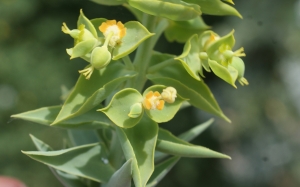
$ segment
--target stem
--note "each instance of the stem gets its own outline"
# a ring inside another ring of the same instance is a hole
[[[173,59],[175,58],[170,58],[170,59],[164,61],[152,66],[148,69],[147,73],[153,73],[167,66],[177,62],[177,61]]]
[[[156,43],[157,43],[157,42],[161,35],[164,31],[169,25],[169,23],[167,19],[162,18],[159,22],[156,28],[155,29],[155,34],[152,39],[151,49],[152,48],[154,48]]]
[[[141,91],[142,90],[147,79],[146,78],[146,71],[149,65],[151,56],[152,54],[154,37],[147,39],[146,41],[141,44],[137,50],[135,58],[133,63],[135,66],[138,73],[138,74],[135,79],[132,79],[131,86],[134,86],[137,90]],[[156,22],[156,17],[151,15],[145,14],[144,12],[143,16],[142,23],[150,32],[153,32],[155,28]]]
[[[127,56],[123,57],[122,59],[125,65],[128,70],[134,70],[134,67],[130,58],[128,54]]]

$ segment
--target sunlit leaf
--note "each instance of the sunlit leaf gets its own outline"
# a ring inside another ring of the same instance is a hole
[[[63,106],[57,117],[53,123],[53,125],[60,123],[60,122],[74,117],[82,114],[92,109],[97,106],[113,92],[120,84],[129,79],[133,77],[137,73],[130,71],[126,70],[126,68],[121,63],[113,62],[115,63],[110,63],[107,67],[100,70],[94,70],[94,71],[90,79],[88,80],[81,74],[74,88],[68,97]]]
[[[147,75],[150,80],[156,84],[168,85],[173,87],[177,89],[178,94],[184,98],[188,99],[188,102],[192,104],[192,105],[205,111],[216,115],[226,120],[226,121],[230,121],[223,113],[215,99],[213,95],[206,84],[202,81],[198,81],[191,77],[182,66],[180,63],[174,60],[174,63],[157,71]]]
[[[190,4],[180,0],[128,0],[129,5],[146,13],[151,15],[164,17],[172,20],[181,21],[193,19],[201,14],[201,11],[199,6],[195,4]]]
[[[91,1],[99,4],[112,6],[115,5],[120,5],[126,2],[126,0],[91,0]]]
[[[149,179],[154,169],[154,153],[157,137],[158,125],[153,121],[146,116],[148,115],[144,115],[142,119],[137,125],[132,128],[126,129],[121,128],[117,128],[118,137],[120,138],[120,141],[126,160],[132,159],[133,179],[136,187],[144,187]]]
[[[142,103],[143,98],[142,97],[140,93],[136,90],[131,88],[127,88],[122,90],[115,94],[108,106],[104,108],[97,110],[102,112],[107,115],[110,119],[112,121],[118,126],[124,128],[130,128],[136,125],[141,119],[143,115],[143,113],[138,117],[134,118],[127,116],[130,112],[131,106],[137,103]]]
[[[90,111],[79,116],[60,122],[54,125],[56,127],[66,128],[71,129],[90,129],[105,128],[109,127],[109,126],[111,122],[104,114],[100,114],[95,110],[90,110]],[[18,114],[12,115],[11,117],[25,120],[48,126],[49,125],[53,122],[61,109],[61,106],[54,106],[50,107],[45,107],[38,109]]]
[[[59,170],[56,170],[51,167],[49,167],[52,172],[65,187],[85,187],[87,186],[83,183],[82,178],[68,173],[63,172]],[[53,149],[48,145],[43,142],[32,135],[30,135],[30,136],[38,151],[52,151]]]
[[[95,28],[88,18],[85,16],[81,8],[80,13],[77,23],[77,27],[79,28],[79,26],[83,24],[84,26],[85,24],[85,28],[91,32],[96,39],[97,37],[97,33]]]
[[[25,154],[35,160],[43,163],[58,170],[74,175],[93,180],[99,182],[107,182],[114,172],[114,169],[106,162],[102,160],[101,152],[101,148],[99,144],[92,144],[70,148],[68,149],[56,151],[21,151]]]
[[[205,14],[214,15],[220,15],[218,16],[226,15],[230,15],[237,16],[241,18],[243,18],[242,17],[238,11],[233,7],[227,4],[220,0],[184,0],[185,2],[192,3],[199,5],[201,7],[201,11]],[[229,1],[231,0],[227,0]]]
[[[135,50],[143,41],[154,35],[154,34],[149,32],[142,24],[136,21],[128,21],[130,22],[126,22],[124,25],[126,29],[126,34],[122,40],[122,43],[114,48],[112,56],[112,59],[115,60],[119,59],[129,54]]]
[[[169,42],[173,42],[174,41],[182,43],[186,42],[192,35],[201,33],[201,32],[210,28],[210,27],[206,25],[201,17],[200,16],[193,19],[185,21],[175,21],[169,20],[169,25],[165,31],[165,33],[164,31],[166,37]]]

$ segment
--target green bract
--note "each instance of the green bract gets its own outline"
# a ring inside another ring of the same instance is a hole
[[[63,104],[59,106],[50,106],[13,115],[11,117],[25,120],[52,127],[64,128],[68,137],[64,142],[62,150],[54,150],[48,145],[31,135],[32,140],[38,151],[23,151],[23,153],[36,160],[47,165],[64,186],[73,187],[101,186],[110,187],[131,187],[133,181],[135,187],[154,187],[182,157],[213,158],[221,158],[230,159],[229,156],[189,142],[201,133],[212,124],[213,118],[190,129],[176,137],[171,131],[161,128],[164,122],[168,122],[174,127],[185,125],[172,120],[179,110],[191,106],[215,115],[230,122],[219,106],[209,87],[205,83],[205,71],[213,73],[234,87],[237,79],[242,85],[247,85],[248,81],[244,78],[245,66],[244,62],[240,57],[246,56],[243,48],[233,51],[235,43],[234,31],[222,37],[211,30],[200,17],[201,13],[216,15],[232,15],[242,17],[231,5],[233,0],[91,0],[99,4],[111,6],[118,5],[124,6],[132,12],[138,21],[129,21],[124,24],[120,21],[97,18],[90,20],[80,11],[76,29],[69,29],[64,22],[61,30],[74,39],[74,45],[66,51],[71,58],[80,58],[89,63],[85,68],[79,71],[80,75],[74,87],[69,91],[64,91]],[[174,41],[184,43],[183,53],[179,55],[158,53],[154,49],[163,32],[170,43]]]

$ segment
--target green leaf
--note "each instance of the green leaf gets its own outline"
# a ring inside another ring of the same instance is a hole
[[[200,82],[201,79],[199,75],[200,74],[203,76],[201,61],[200,60],[199,55],[198,36],[195,34],[187,41],[184,47],[183,53],[179,56],[174,59],[181,61],[179,62],[181,62],[183,66],[190,75],[191,76],[197,80],[199,80]]]
[[[225,3],[220,0],[183,0],[189,3],[193,3],[198,5],[201,7],[201,11],[205,14],[213,15],[217,15],[221,16],[228,15],[238,16],[239,18],[243,18],[242,17],[238,11],[233,7]],[[231,0],[227,0],[229,1]]]
[[[131,183],[132,163],[132,159],[129,159],[122,167],[113,174],[108,183],[103,187],[131,187]]]
[[[100,138],[99,140],[97,133],[93,130],[75,130],[71,129],[73,130],[68,130],[68,135],[73,147],[78,146],[89,144],[93,143],[100,142]],[[104,149],[103,146],[102,148]]]
[[[143,12],[135,8],[134,8],[131,6],[127,4],[123,4],[123,6],[127,8],[137,19],[138,21],[142,22]]]
[[[158,110],[154,109],[155,110],[150,109],[150,110],[145,109],[145,111],[149,117],[153,120],[158,123],[161,123],[166,122],[172,119],[178,111],[183,101],[185,101],[181,96],[177,94],[177,98],[175,99],[174,103],[169,103],[165,102],[164,107],[162,110]],[[161,94],[164,88],[165,90],[166,86],[160,85],[155,85],[150,87],[145,90],[143,95],[145,99],[147,93],[151,91],[155,92],[156,91],[160,92]],[[175,89],[177,88],[175,87],[174,87]]]
[[[165,153],[177,156],[186,157],[210,158],[225,158],[230,159],[230,157],[226,155],[213,151],[207,148],[201,146],[193,145],[185,141],[178,138],[171,133],[166,130],[160,129],[156,148],[157,150]]]
[[[98,38],[96,29],[95,28],[89,19],[86,17],[85,16],[82,10],[81,8],[80,13],[77,23],[77,28],[79,28],[79,26],[83,24],[84,26],[85,24],[85,28],[91,32],[95,38]]]
[[[55,125],[65,120],[75,117],[84,113],[92,109],[97,106],[113,92],[120,84],[136,75],[136,73],[132,71],[128,71],[121,63],[110,63],[107,67],[100,70],[94,70],[94,71],[90,79],[88,80],[81,74],[74,88],[66,100],[61,110],[52,125]]]
[[[53,173],[58,179],[65,187],[86,187],[86,185],[82,182],[82,178],[81,178],[77,176],[73,175],[57,170],[53,169],[54,168],[49,167],[50,169]],[[48,151],[52,151],[53,150],[50,146],[38,139],[32,135],[30,135],[31,138],[36,147],[39,151],[44,151],[44,152]]]
[[[210,126],[214,121],[214,119],[211,119],[207,121],[194,127],[191,129],[179,135],[178,138],[179,138],[186,141],[190,141],[192,140],[200,134]]]
[[[21,151],[25,154],[35,160],[43,163],[58,170],[74,175],[93,180],[99,182],[107,182],[111,176],[114,172],[114,169],[107,163],[102,161],[101,148],[100,144],[90,144],[88,145],[80,146],[58,151]]]
[[[154,34],[149,32],[142,24],[136,21],[130,21],[124,24],[124,25],[126,28],[126,34],[122,40],[122,43],[114,48],[112,56],[112,59],[115,60],[119,59],[129,54],[135,50],[143,41],[150,37],[154,35]]]
[[[188,142],[192,140],[196,137],[200,135],[203,131],[211,125],[214,120],[212,119],[211,119],[207,121],[194,127],[187,131],[179,135],[178,138],[182,140],[183,141],[179,141],[176,137],[176,140],[174,140],[174,135],[173,135],[168,131],[161,128],[159,129],[159,133],[160,137],[163,137],[160,139],[168,139],[167,136],[169,136],[173,138],[169,140],[171,141],[173,140],[179,143],[184,143],[184,141],[186,141]],[[161,152],[156,151],[158,152],[155,153],[155,161],[157,162],[167,157],[169,155]]]
[[[137,103],[141,103],[143,100],[143,98],[140,93],[136,90],[131,88],[127,88],[122,90],[115,94],[108,106],[104,108],[97,110],[102,112],[107,115],[110,119],[112,121],[118,126],[124,128],[130,128],[136,125],[141,119],[143,115],[143,111],[140,116],[136,118],[132,118],[127,115],[130,113],[131,106]]]
[[[137,125],[132,128],[126,129],[116,127],[117,133],[124,153],[126,160],[132,159],[133,179],[136,187],[144,187],[149,179],[154,169],[154,153],[157,137],[158,130],[158,126],[155,122],[150,119],[145,115],[142,119]]]
[[[205,111],[216,115],[220,117],[229,122],[230,121],[223,113],[215,99],[213,95],[206,84],[202,81],[198,81],[191,77],[182,66],[182,65],[178,63],[174,59],[174,63],[171,65],[163,68],[156,72],[152,74],[148,74],[146,77],[156,84],[168,85],[173,87],[177,89],[178,94],[184,98],[189,99],[188,102],[194,106]]]
[[[181,158],[179,157],[176,156],[172,157],[155,166],[155,169],[150,179],[149,178],[149,182],[146,187],[153,187],[157,185],[159,181],[161,181],[165,176],[179,160]]]
[[[83,57],[93,49],[95,44],[96,44],[97,40],[95,39],[88,39],[90,40],[86,40],[79,43],[75,45],[73,49],[71,49],[72,52],[71,53],[71,59],[73,59],[79,57]],[[71,50],[70,49],[66,49],[69,50]]]
[[[237,88],[235,84],[236,79],[237,81],[238,75],[238,71],[234,68],[231,66],[226,67],[221,65],[217,62],[213,60],[208,60],[210,67],[214,73],[216,75],[231,85],[235,88]]]
[[[190,4],[180,0],[128,0],[129,5],[146,13],[151,15],[164,17],[172,20],[179,21],[189,20],[194,18],[200,15],[201,11],[199,6],[195,4]]]
[[[81,115],[77,117],[66,120],[58,123],[53,126],[58,127],[72,129],[91,129],[106,128],[110,126],[111,122],[104,114],[100,114],[96,110],[92,110],[88,112]],[[45,107],[38,109],[18,114],[12,115],[11,117],[25,120],[44,125],[50,125],[55,119],[61,109],[61,106],[54,106],[50,107]]]
[[[121,5],[127,1],[125,0],[90,0],[93,2],[104,5],[112,6]]]
[[[200,16],[193,19],[185,21],[175,21],[169,20],[169,25],[165,31],[165,33],[164,31],[166,37],[169,42],[178,41],[176,42],[182,43],[186,42],[192,35],[201,33],[202,32],[205,30],[209,29],[210,27],[206,25],[202,18]]]
[[[107,19],[103,18],[95,18],[90,20],[94,27],[96,28],[97,34],[99,38],[103,37],[103,41],[102,41],[104,44],[104,36],[102,32],[100,31],[99,27],[100,27],[102,23],[107,21]]]

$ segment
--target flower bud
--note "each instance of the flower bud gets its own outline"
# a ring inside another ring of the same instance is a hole
[[[106,46],[101,46],[103,47],[97,47],[93,49],[91,56],[91,62],[92,66],[96,69],[100,69],[103,68],[108,65],[111,60],[111,54]]]
[[[166,89],[163,89],[163,92],[161,94],[162,99],[168,103],[174,103],[175,99],[177,96],[177,92],[175,88],[171,87],[167,87]]]
[[[141,103],[137,103],[133,104],[130,108],[130,111],[128,115],[130,118],[137,118],[142,114],[143,108]]]
[[[233,57],[231,65],[233,67],[238,71],[238,77],[237,79],[241,85],[245,85],[243,84],[247,85],[249,84],[247,80],[244,77],[245,67],[244,63],[242,59],[238,57]]]

